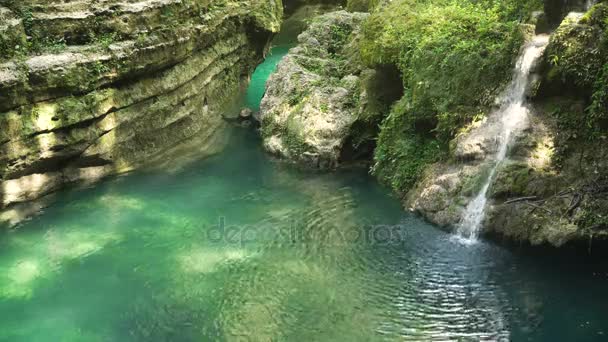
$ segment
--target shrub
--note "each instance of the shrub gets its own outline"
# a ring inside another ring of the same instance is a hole
[[[393,108],[382,124],[375,159],[374,172],[398,191],[403,192],[413,185],[425,165],[440,158],[447,149],[448,143],[459,130],[492,106],[498,93],[510,78],[513,64],[523,42],[523,35],[519,23],[526,18],[531,10],[543,6],[539,1],[512,0],[506,1],[396,0],[378,7],[372,14],[364,26],[360,47],[364,62],[371,66],[394,65],[400,70],[405,95]]]
[[[370,12],[377,6],[380,1],[381,0],[348,0],[347,5],[347,10],[353,12]]]

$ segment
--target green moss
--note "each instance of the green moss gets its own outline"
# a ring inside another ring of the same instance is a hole
[[[586,129],[589,133],[589,139],[594,141],[605,138],[608,131],[608,62],[604,64],[602,69],[594,83],[594,87],[590,106],[587,110],[586,123]]]
[[[585,201],[575,216],[574,221],[580,228],[587,230],[591,234],[601,230],[608,230],[608,201],[600,198],[593,198],[593,199]]]
[[[297,89],[288,95],[288,104],[293,107],[299,105],[304,99],[306,95],[305,93]]]
[[[604,140],[608,132],[608,4],[600,3],[595,6],[579,20],[573,19],[566,19],[555,32],[547,49],[543,78],[538,97],[544,102],[545,110],[555,121],[558,131],[556,144],[555,164],[560,167],[572,152],[587,150]]]
[[[319,109],[322,111],[320,112],[327,113],[329,111],[329,107],[327,103],[321,103],[319,107]]]
[[[461,191],[460,192],[462,195],[470,197],[479,194],[488,178],[490,174],[493,164],[485,164],[479,172],[469,176],[462,181]]]
[[[526,20],[530,12],[541,7],[540,1],[525,1],[521,0],[480,2],[470,1],[432,0],[428,1],[396,0],[385,4],[374,11],[364,26],[360,47],[364,62],[373,67],[393,65],[400,71],[405,95],[392,107],[388,118],[382,124],[375,156],[375,172],[398,191],[405,192],[416,182],[425,166],[439,159],[447,153],[449,142],[463,127],[488,112],[500,90],[510,79],[512,67],[523,41],[524,36],[519,23]]]
[[[287,120],[287,123],[283,131],[282,138],[283,136],[283,141],[287,146],[290,152],[300,156],[309,149],[305,141],[304,132],[304,128],[301,123],[297,118],[297,113],[300,111],[294,111]]]
[[[505,198],[529,195],[531,195],[527,190],[531,180],[533,177],[533,170],[525,163],[507,163],[500,166],[495,179],[492,185],[491,196],[495,198]]]
[[[408,104],[408,113],[397,113],[410,117],[413,124],[417,121],[427,121],[431,126],[429,130],[436,130],[443,140],[451,138],[454,126],[466,125],[478,111],[458,110],[460,106],[472,107],[492,105],[499,88],[509,80],[513,63],[523,40],[517,21],[503,21],[499,12],[466,2],[462,3],[436,1],[420,4],[405,0],[395,2],[373,15],[365,26],[365,35],[361,45],[364,60],[371,65],[394,64],[401,71]],[[447,119],[445,125],[440,122]]]
[[[382,1],[380,0],[348,0],[347,5],[347,10],[353,12],[370,12]]]
[[[372,173],[378,177],[381,181],[400,193],[404,193],[414,185],[420,178],[426,166],[440,159],[443,155],[440,145],[435,139],[422,137],[419,135],[408,133],[393,123],[394,117],[388,117],[382,124],[377,146],[375,152],[374,157],[375,163],[372,169]]]

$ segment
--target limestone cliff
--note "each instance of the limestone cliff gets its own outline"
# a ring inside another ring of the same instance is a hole
[[[369,134],[378,126],[378,118],[383,110],[377,100],[381,95],[395,99],[394,91],[381,82],[386,73],[365,68],[361,62],[357,46],[357,38],[360,25],[368,14],[339,11],[319,16],[305,32],[298,37],[299,43],[280,63],[277,70],[268,80],[266,93],[261,103],[260,114],[265,149],[282,158],[310,168],[321,169],[331,169],[371,151],[369,144],[377,132]]]
[[[608,81],[608,6],[605,2],[597,5],[586,13],[570,13],[553,33],[539,72],[538,91],[532,94],[536,114],[531,129],[512,146],[512,162],[504,166],[495,180],[491,194],[494,204],[488,216],[488,233],[497,234],[513,239],[542,243],[547,242],[558,246],[568,242],[579,242],[592,245],[593,240],[608,240]],[[516,201],[523,198],[529,198],[523,201]]]
[[[65,183],[99,178],[106,175],[129,171],[183,141],[197,137],[203,143],[222,123],[219,111],[233,96],[261,58],[270,35],[279,29],[283,13],[282,2],[278,0],[141,0],[137,1],[115,0],[72,0],[59,2],[43,0],[0,0],[0,208],[13,203],[33,199],[57,189]]]

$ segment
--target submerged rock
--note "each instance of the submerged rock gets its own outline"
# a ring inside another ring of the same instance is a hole
[[[247,120],[251,118],[252,118],[253,112],[250,108],[243,108],[240,113],[239,115],[241,119]]]
[[[361,112],[362,85],[361,76],[363,69],[356,60],[357,56],[351,53],[356,48],[348,45],[357,34],[360,25],[367,15],[362,13],[349,13],[344,10],[324,15],[316,19],[307,30],[298,37],[299,45],[291,50],[278,66],[277,70],[268,80],[266,93],[262,101],[260,113],[264,146],[268,151],[281,157],[308,167],[325,169],[337,167],[340,163],[342,150],[351,132],[352,126],[358,119]]]

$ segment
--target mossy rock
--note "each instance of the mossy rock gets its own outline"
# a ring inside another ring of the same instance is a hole
[[[602,2],[584,15],[572,13],[565,18],[553,34],[545,53],[542,70],[542,79],[538,94],[541,99],[554,95],[568,94],[577,96],[586,99],[590,99],[594,87],[603,67],[608,61],[608,34],[606,20],[608,20],[608,4]]]

